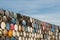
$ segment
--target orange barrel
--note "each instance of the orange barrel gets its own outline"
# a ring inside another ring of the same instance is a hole
[[[12,30],[9,30],[8,32],[8,36],[10,36],[11,37],[13,33],[12,34]]]

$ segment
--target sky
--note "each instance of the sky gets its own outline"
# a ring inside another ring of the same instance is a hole
[[[53,24],[58,25],[60,26],[60,0],[0,0],[0,9],[3,9],[11,11],[22,14],[28,16],[29,16],[36,19],[46,22]]]

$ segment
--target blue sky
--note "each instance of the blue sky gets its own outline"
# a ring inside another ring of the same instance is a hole
[[[1,8],[15,12],[20,13],[24,15],[26,15],[40,20],[50,23],[55,24],[60,26],[60,0],[0,0],[0,8]]]

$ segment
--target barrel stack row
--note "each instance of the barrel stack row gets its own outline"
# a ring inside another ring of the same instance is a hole
[[[56,25],[55,25],[45,22],[32,18],[28,16],[23,15],[18,13],[11,12],[7,10],[0,9],[0,40],[60,40],[60,27]]]

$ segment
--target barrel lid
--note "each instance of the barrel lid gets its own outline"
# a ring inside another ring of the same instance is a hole
[[[27,36],[25,40],[29,40],[27,38]]]
[[[6,10],[5,13],[6,16],[9,17],[9,11]]]
[[[14,30],[14,24],[11,23],[10,25],[10,29],[13,30]]]
[[[30,27],[28,27],[28,32],[30,32]]]
[[[23,30],[22,29],[22,26],[20,24],[18,27],[19,31]]]
[[[11,19],[13,16],[13,12],[9,11],[11,12],[9,14]]]
[[[15,24],[14,27],[14,28],[17,32],[18,28],[18,25]]]
[[[1,31],[2,31],[1,27],[0,30]]]
[[[5,40],[5,36],[1,36],[1,40]]]
[[[32,40],[33,40],[32,36],[31,39]]]
[[[6,36],[7,36],[8,31],[5,29],[4,28],[3,35]]]
[[[11,37],[12,37],[12,30],[9,30],[8,32],[8,36]]]
[[[26,36],[26,32],[24,30],[23,34],[25,38]]]
[[[0,36],[2,36],[2,31],[0,29]]]
[[[0,10],[0,14],[3,15],[4,15],[4,10]]]
[[[19,36],[19,40],[22,40],[21,36],[20,38]]]
[[[14,29],[13,31],[13,35],[15,38],[16,35],[16,31]]]
[[[19,21],[17,20],[16,19],[16,24],[19,25]]]
[[[16,34],[17,32],[17,37],[19,37],[19,32],[17,30]]]
[[[3,21],[6,22],[7,22],[7,17],[5,16],[3,16]]]
[[[22,25],[26,25],[26,21],[24,20],[22,20]]]
[[[4,29],[5,29],[6,26],[5,22],[1,22],[1,28]]]
[[[14,13],[14,18],[17,19],[17,15],[18,14]]]
[[[32,18],[30,16],[30,22],[32,22]]]

